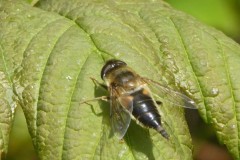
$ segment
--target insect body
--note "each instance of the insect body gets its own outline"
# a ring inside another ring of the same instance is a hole
[[[132,102],[133,108],[132,115],[142,124],[145,126],[152,128],[153,128],[163,135],[166,138],[168,138],[168,134],[167,133],[161,126],[160,113],[159,115],[158,111],[156,107],[156,104],[152,98],[149,92],[144,88],[143,88],[129,95],[133,97],[133,104]]]
[[[101,73],[101,77],[105,82],[110,93],[110,115],[111,123],[113,130],[120,136],[118,137],[122,139],[126,132],[129,126],[131,119],[135,119],[140,125],[147,127],[152,128],[159,132],[162,136],[168,139],[168,134],[163,128],[161,124],[161,118],[159,113],[157,109],[157,104],[153,97],[152,93],[148,87],[148,84],[153,84],[157,95],[161,96],[171,102],[177,105],[190,108],[195,108],[195,105],[193,101],[184,95],[178,92],[173,91],[168,88],[162,86],[158,83],[149,79],[140,76],[128,66],[125,62],[118,60],[109,60],[103,67]]]

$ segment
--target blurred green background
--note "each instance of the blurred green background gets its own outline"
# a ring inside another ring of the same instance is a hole
[[[222,31],[227,35],[231,37],[237,41],[240,42],[240,0],[164,0],[173,6],[173,8],[183,11],[195,17],[204,23],[214,27]]]
[[[214,27],[222,31],[227,35],[231,37],[239,43],[240,41],[240,0],[164,0],[170,4],[177,9],[185,12],[195,17],[204,23]],[[231,160],[231,158],[224,147],[224,146],[218,144],[215,134],[212,130],[211,126],[206,126],[201,120],[198,115],[196,111],[187,111],[187,119],[191,119],[191,123],[189,124],[191,132],[192,132],[195,149],[194,153],[195,157],[195,160]],[[36,160],[37,157],[32,145],[29,133],[28,134],[26,122],[21,108],[17,108],[15,115],[15,119],[12,131],[11,130],[9,149],[7,156],[7,160]],[[198,133],[200,129],[202,132]]]

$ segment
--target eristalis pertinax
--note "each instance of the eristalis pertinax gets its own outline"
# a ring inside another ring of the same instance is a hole
[[[161,103],[160,101],[155,101],[154,94],[169,102],[175,105],[187,108],[196,109],[196,105],[194,101],[185,95],[181,93],[164,86],[159,83],[147,78],[142,77],[139,75],[124,62],[120,60],[111,59],[106,62],[101,71],[101,77],[104,81],[105,85],[99,83],[96,79],[92,78],[93,81],[96,82],[108,90],[110,96],[106,96],[95,98],[98,99],[106,100],[110,102],[110,118],[111,124],[113,131],[117,134],[120,139],[122,139],[127,131],[131,120],[132,119],[136,120],[137,123],[144,127],[150,128],[154,129],[167,139],[169,138],[169,136],[162,126],[161,121],[161,117],[157,108]],[[154,91],[153,92],[149,89],[148,85],[151,85]]]

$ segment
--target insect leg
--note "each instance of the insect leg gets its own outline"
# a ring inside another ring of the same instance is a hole
[[[100,96],[102,97],[98,97],[91,99],[85,100],[79,103],[81,104],[85,103],[88,104],[88,102],[99,100],[102,100],[108,102],[110,98],[109,96]]]
[[[97,97],[92,99],[88,99],[81,102],[78,104],[84,104],[82,103],[90,104],[88,102],[94,101],[98,100],[109,101],[110,97],[108,96],[100,96],[102,97]],[[99,82],[99,81],[92,77],[90,77],[90,78],[96,86],[97,85],[98,85],[107,90],[107,86]]]
[[[95,85],[99,85],[100,86],[106,90],[109,88],[105,85],[99,82],[99,81],[92,77],[89,78],[93,81],[93,82]]]
[[[85,100],[79,103],[80,105],[84,103],[92,107],[91,108],[91,109],[94,114],[98,116],[101,116],[103,114],[101,113],[97,114],[94,109],[92,104],[88,102],[100,100],[107,101],[109,101],[110,97],[106,96],[102,96],[100,97],[99,97],[91,99]]]

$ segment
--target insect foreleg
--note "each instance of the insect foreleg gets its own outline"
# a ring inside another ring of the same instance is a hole
[[[104,84],[100,83],[99,81],[92,77],[89,78],[93,81],[93,82],[95,85],[99,85],[100,86],[106,90],[108,90],[108,87]]]
[[[88,102],[101,100],[104,101],[109,101],[110,97],[106,96],[102,96],[100,97],[99,97],[91,99],[85,100],[79,103],[80,105],[84,103],[91,106],[91,109],[92,111],[95,115],[100,116],[103,114],[101,113],[99,113],[97,114],[94,109],[92,104]]]

